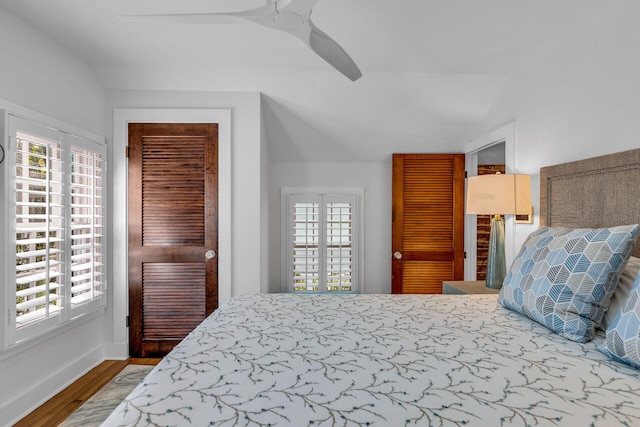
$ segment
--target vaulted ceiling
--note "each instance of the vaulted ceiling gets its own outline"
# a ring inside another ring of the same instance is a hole
[[[264,114],[268,139],[274,159],[286,161],[382,161],[392,152],[432,152],[457,151],[474,136],[510,73],[510,65],[530,49],[548,44],[594,22],[615,0],[369,0],[319,0],[311,15],[315,24],[339,43],[362,69],[363,77],[354,83],[337,72],[299,40],[287,34],[242,21],[211,24],[192,24],[165,22],[135,22],[119,19],[118,15],[141,14],[216,12],[249,9],[263,5],[267,0],[0,0],[0,5],[60,43],[91,65],[107,89],[183,90],[188,91],[261,91],[264,95]]]

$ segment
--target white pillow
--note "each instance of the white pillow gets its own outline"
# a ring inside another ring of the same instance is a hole
[[[603,319],[601,328],[606,330],[613,322],[616,316],[621,310],[640,271],[640,258],[631,256],[628,261],[625,268],[622,273],[617,287],[613,295],[608,309]]]

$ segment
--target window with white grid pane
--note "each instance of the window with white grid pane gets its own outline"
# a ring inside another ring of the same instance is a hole
[[[334,190],[328,193],[314,192],[309,189],[283,188],[283,255],[284,263],[282,271],[285,278],[287,291],[296,292],[360,292],[358,280],[360,268],[359,231],[361,222],[359,214],[362,195],[362,189],[346,189],[341,192]]]
[[[106,148],[103,144],[73,135],[14,116],[5,114],[5,142],[6,160],[2,165],[2,198],[7,201],[4,211],[9,227],[4,229],[5,275],[7,285],[5,306],[8,312],[8,327],[3,333],[5,347],[46,333],[83,315],[103,308],[106,304],[105,287],[106,250],[105,233],[105,170]]]

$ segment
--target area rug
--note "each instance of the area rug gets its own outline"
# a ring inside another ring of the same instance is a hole
[[[64,421],[58,426],[65,427],[82,427],[99,426],[111,413],[119,404],[144,378],[148,373],[152,370],[153,366],[140,365],[127,365],[122,371]]]

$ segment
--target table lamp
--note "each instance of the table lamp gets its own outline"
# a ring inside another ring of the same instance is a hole
[[[501,288],[506,272],[504,229],[504,221],[499,215],[504,214],[510,214],[527,215],[531,213],[530,176],[521,174],[498,174],[482,175],[468,178],[467,185],[466,212],[470,214],[477,214],[494,215],[491,220],[491,226],[487,266],[486,287],[497,289]]]

